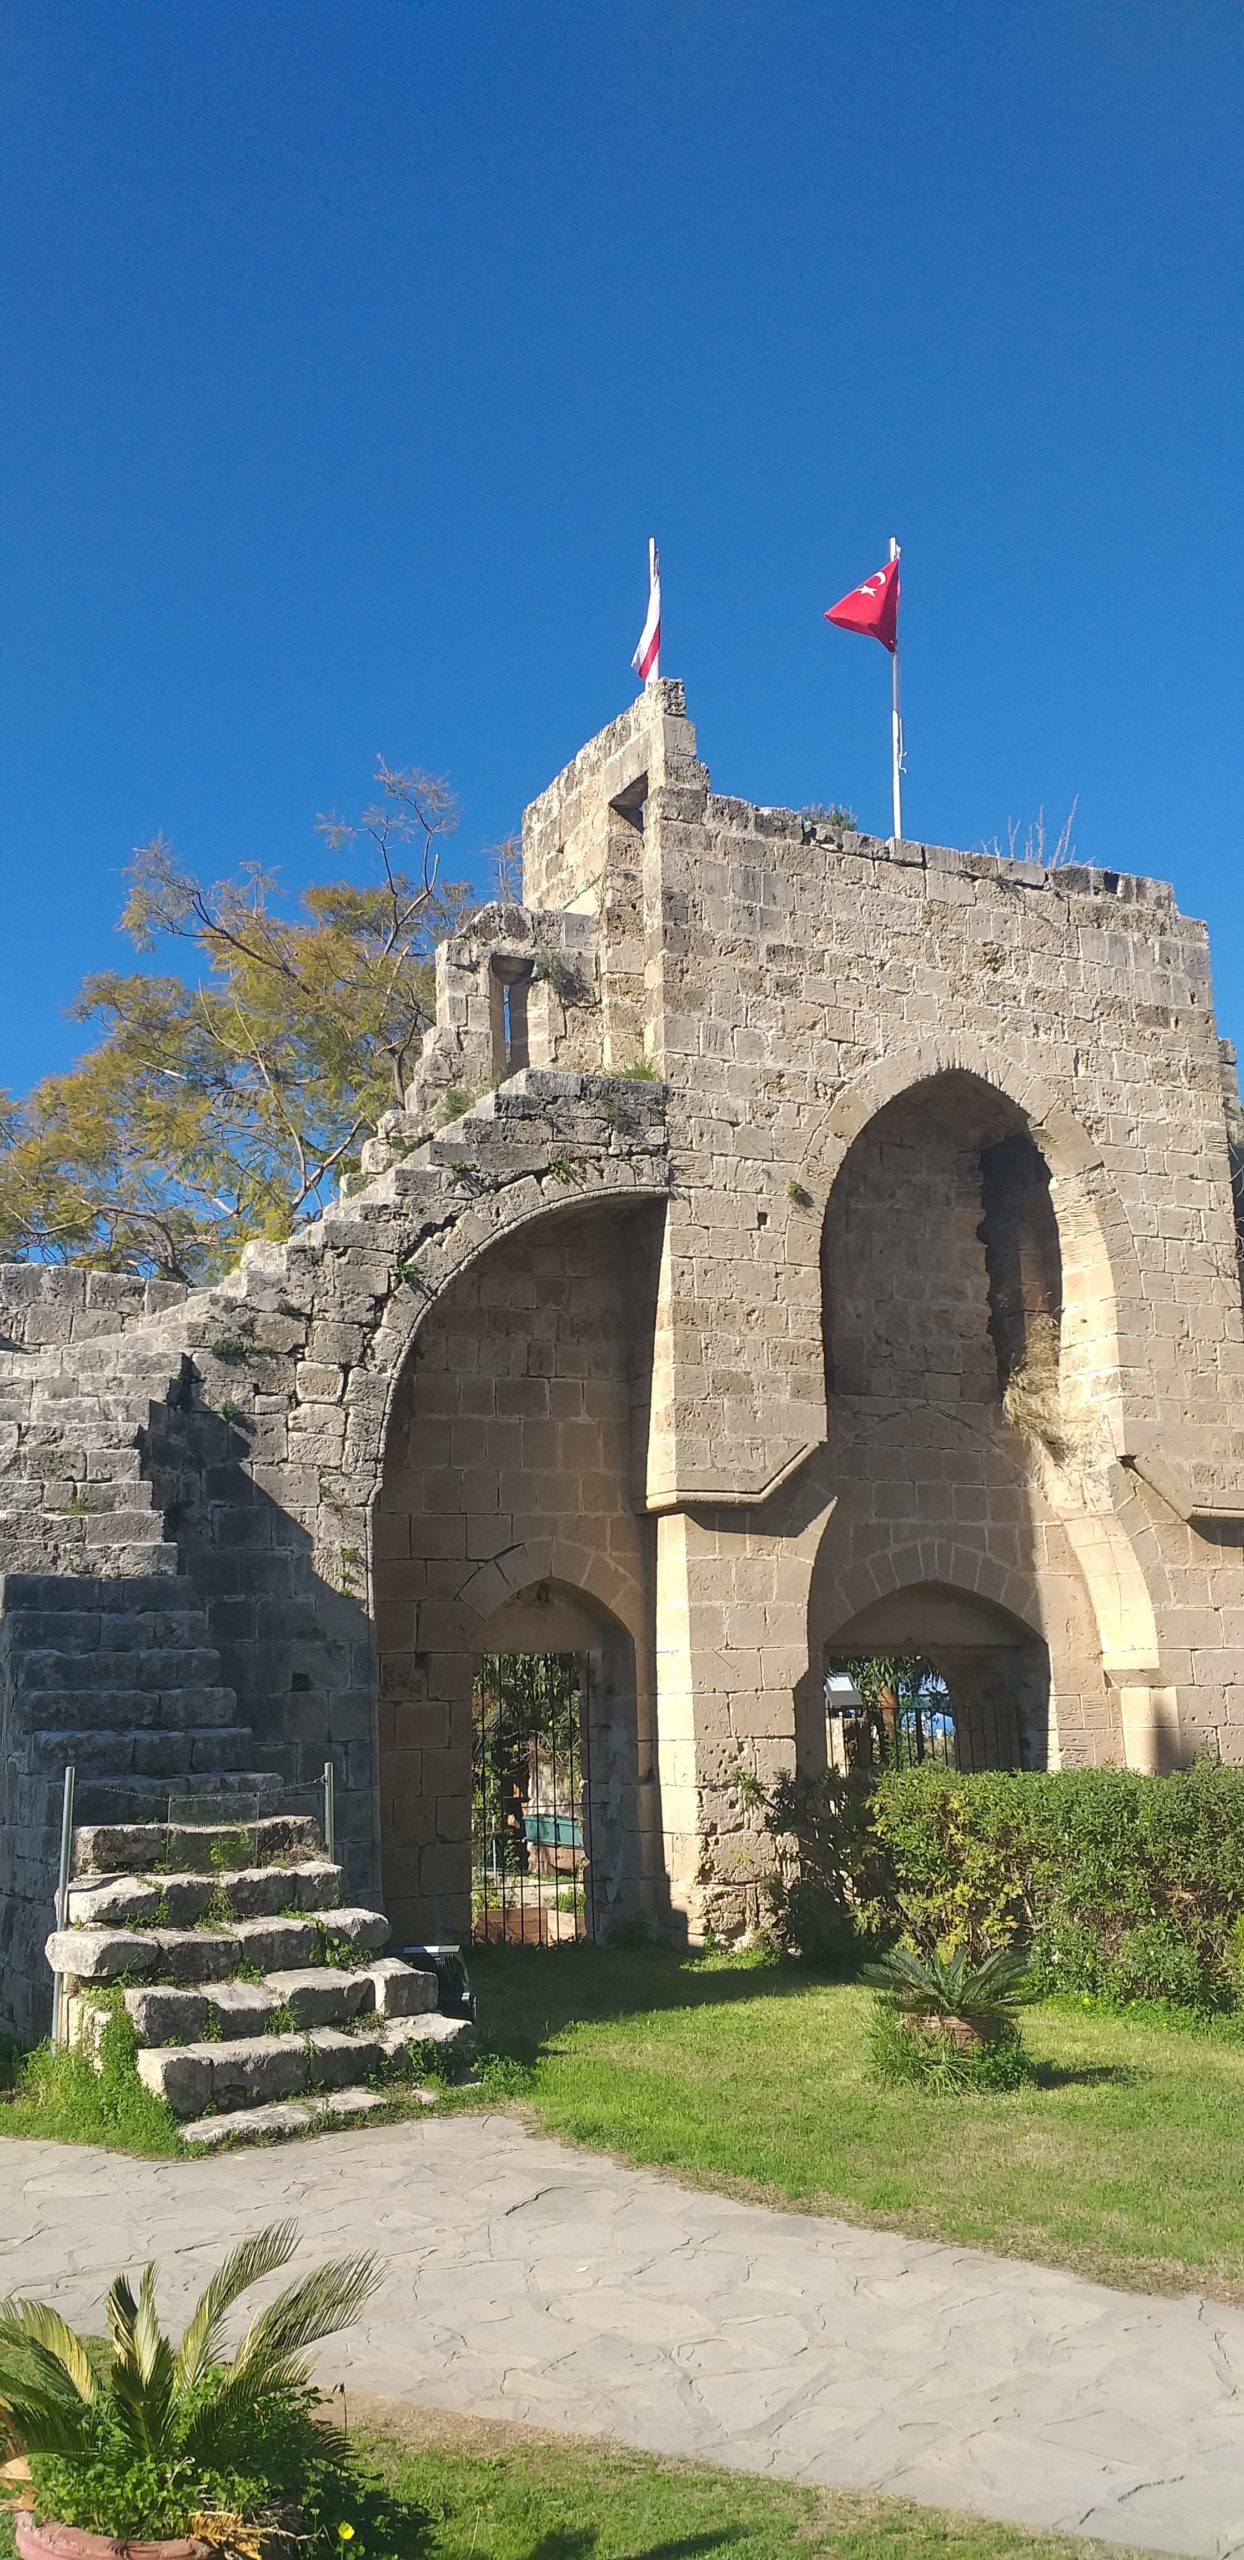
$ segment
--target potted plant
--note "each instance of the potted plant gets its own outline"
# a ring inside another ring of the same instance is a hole
[[[881,1990],[904,2030],[914,2037],[937,2038],[967,2053],[1017,2039],[1017,2011],[1036,1996],[1031,1961],[1025,1950],[1000,1949],[974,1964],[963,1947],[925,1957],[900,1946],[862,1968],[863,1978]]]
[[[49,2305],[16,2299],[0,2303],[0,2446],[27,2465],[31,2495],[14,2521],[18,2560],[115,2560],[123,2545],[127,2560],[208,2560],[225,2546],[257,2560],[266,2539],[298,2533],[327,2476],[347,2452],[343,2439],[317,2417],[308,2349],[351,2322],[376,2286],[376,2261],[367,2255],[315,2267],[256,2314],[232,2355],[223,2353],[224,2323],[241,2294],[288,2262],[298,2241],[296,2224],[270,2227],[239,2244],[207,2285],[176,2348],[158,2325],[153,2266],[144,2269],[136,2295],[122,2275],[107,2296],[107,2338],[81,2337]]]

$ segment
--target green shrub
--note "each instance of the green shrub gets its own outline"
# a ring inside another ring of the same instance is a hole
[[[1165,1917],[1125,1931],[1104,1968],[1103,1989],[1122,2000],[1162,2000],[1178,2006],[1194,2009],[1224,2004],[1226,1991],[1200,1962],[1175,1921]]]
[[[182,2536],[209,2514],[222,2526],[281,2520],[289,2531],[327,2474],[349,2459],[343,2438],[317,2420],[309,2348],[350,2323],[376,2286],[376,2261],[363,2256],[314,2268],[257,2313],[231,2358],[221,2356],[227,2314],[247,2288],[286,2264],[296,2245],[296,2226],[287,2222],[240,2242],[206,2288],[177,2347],[160,2331],[155,2311],[155,2269],[147,2265],[136,2293],[121,2275],[107,2296],[107,2340],[80,2337],[50,2305],[18,2299],[0,2303],[0,2444],[28,2462],[37,2517],[122,2538]],[[221,2531],[217,2540],[237,2541],[237,2532]]]
[[[1244,2002],[1244,1772],[1201,1764],[1165,1777],[1117,1770],[964,1774],[930,1767],[885,1771],[875,1777],[781,1781],[763,1801],[767,1826],[782,1845],[782,1867],[770,1891],[778,1939],[816,1961],[835,1960],[852,1945],[884,1945],[904,1936],[921,1954],[959,1945],[976,1961],[997,1947],[1030,1946],[1041,1987],[1171,2000],[1204,2009]]]

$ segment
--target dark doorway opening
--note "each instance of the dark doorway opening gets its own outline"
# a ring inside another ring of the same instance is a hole
[[[495,1653],[481,1656],[473,1694],[472,1805],[472,1934],[475,1939],[549,1946],[595,1936],[591,1862],[586,1655],[574,1653]]]

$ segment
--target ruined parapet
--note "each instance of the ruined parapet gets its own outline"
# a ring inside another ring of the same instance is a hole
[[[603,1059],[596,928],[591,917],[545,913],[497,903],[474,913],[465,929],[438,947],[436,958],[436,1023],[425,1036],[421,1060],[401,1108],[383,1115],[375,1138],[362,1149],[363,1181],[385,1171],[449,1121],[462,1118],[486,1093],[528,1067],[575,1072],[601,1072]]]

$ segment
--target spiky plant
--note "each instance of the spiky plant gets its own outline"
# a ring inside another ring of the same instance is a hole
[[[207,2510],[242,2516],[264,2511],[299,2486],[300,2471],[327,2447],[327,2434],[312,2425],[311,2347],[352,2322],[378,2281],[375,2258],[358,2256],[312,2268],[256,2315],[231,2356],[222,2353],[225,2323],[234,2305],[249,2288],[287,2263],[297,2245],[297,2225],[284,2222],[239,2243],[207,2285],[176,2348],[158,2324],[153,2264],[144,2268],[136,2294],[123,2274],[107,2296],[107,2340],[84,2339],[49,2305],[14,2298],[0,2303],[0,2443],[29,2462],[40,2514],[117,2535],[180,2533]]]
[[[1030,1958],[1020,1949],[998,1949],[978,1964],[970,1961],[966,1947],[960,1946],[951,1953],[922,1957],[900,1946],[862,1969],[864,1979],[890,1995],[896,2006],[911,2015],[962,2020],[984,2031],[1013,2022],[1016,2011],[1037,1996]]]

